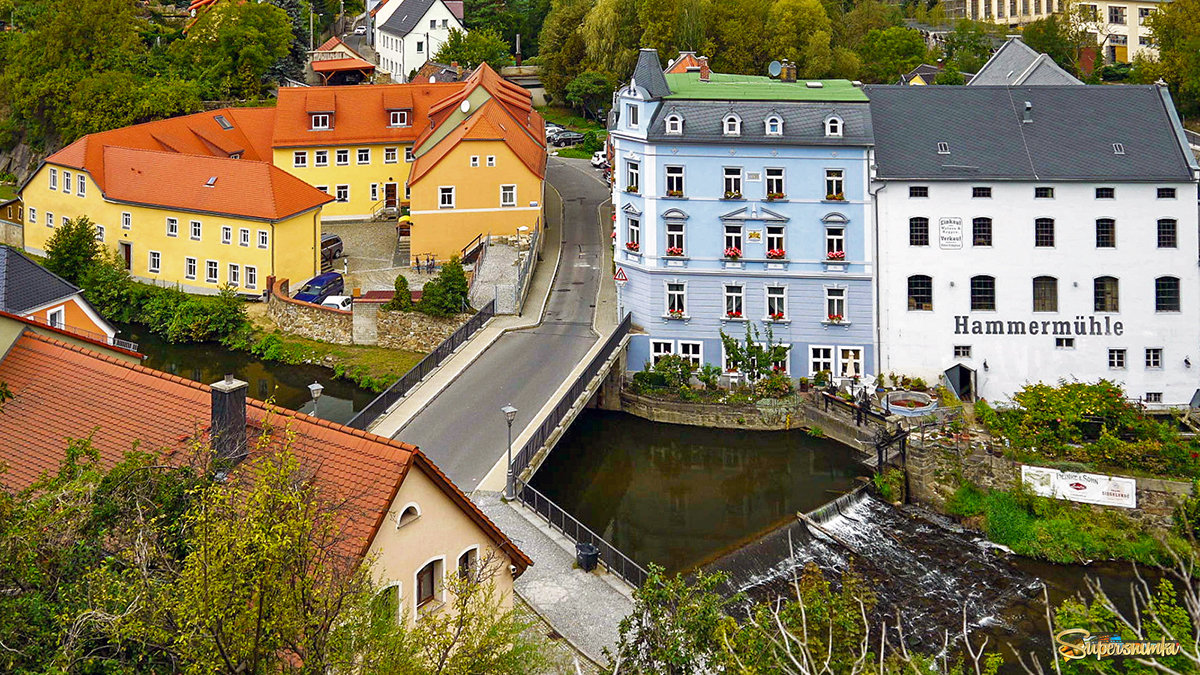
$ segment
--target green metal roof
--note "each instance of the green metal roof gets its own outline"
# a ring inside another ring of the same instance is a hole
[[[799,80],[795,82],[783,82],[763,76],[712,73],[708,82],[700,82],[698,72],[665,74],[671,93],[663,98],[672,99],[786,101],[868,101],[867,97],[861,89],[848,80],[841,79],[825,80]],[[807,82],[821,82],[821,87],[809,87]]]

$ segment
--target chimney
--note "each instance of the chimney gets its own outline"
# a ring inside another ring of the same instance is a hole
[[[522,64],[521,35],[518,32],[515,37],[516,41],[515,61],[515,65],[519,68]]]
[[[793,83],[797,81],[797,69],[795,64],[786,59],[782,61],[782,68],[780,74],[780,81]]]
[[[455,71],[456,75],[461,76],[461,71],[459,65],[457,61],[451,61],[450,68]]]
[[[711,72],[707,57],[699,57],[700,67],[700,72],[699,79],[703,82],[708,82],[710,79]]]
[[[223,380],[211,385],[211,412],[210,441],[217,460],[234,464],[246,456],[246,394],[248,383],[234,378],[231,374],[227,374]]]
[[[1025,100],[1024,105],[1023,123],[1033,123],[1032,114],[1032,109],[1033,107],[1031,102]]]

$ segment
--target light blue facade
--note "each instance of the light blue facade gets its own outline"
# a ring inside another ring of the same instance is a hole
[[[871,149],[860,134],[841,143],[826,134],[828,118],[835,117],[838,132],[848,117],[867,117],[866,103],[772,102],[772,108],[726,101],[676,101],[649,93],[635,82],[617,93],[612,124],[616,265],[629,280],[619,288],[620,311],[632,313],[633,323],[643,331],[630,340],[629,368],[637,369],[658,354],[671,352],[725,367],[720,332],[743,339],[748,321],[764,340],[769,330],[775,341],[791,346],[787,369],[793,378],[810,377],[823,368],[845,377],[875,373],[875,301],[872,280],[875,253],[867,188]],[[711,133],[689,133],[703,124],[720,124],[732,110],[738,114],[742,135],[713,139]],[[803,106],[809,129],[789,120],[777,138],[762,139],[771,117],[797,119],[786,107]],[[842,199],[828,199],[827,171],[840,171]],[[736,261],[724,256],[727,246],[740,237],[742,256]],[[740,197],[725,198],[732,181],[740,172]],[[673,122],[683,122],[678,140],[661,130],[680,128]],[[768,314],[769,301],[784,315],[773,320]],[[768,258],[768,247],[784,250],[783,258]],[[830,251],[844,251],[844,260],[828,260]],[[752,128],[758,131],[756,142],[745,138]],[[669,311],[678,308],[682,289],[682,317]],[[828,112],[812,117],[813,108],[828,108]],[[768,199],[768,178],[771,191],[786,196]],[[682,255],[668,255],[673,247],[683,248]],[[765,110],[766,118],[753,119],[757,110]],[[728,313],[741,307],[740,318]],[[808,140],[819,132],[819,143]],[[841,322],[829,317],[840,312]]]

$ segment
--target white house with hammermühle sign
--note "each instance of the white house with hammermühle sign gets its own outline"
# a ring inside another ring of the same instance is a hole
[[[867,87],[877,147],[871,185],[877,226],[880,370],[948,382],[961,395],[1004,401],[1028,382],[1109,379],[1149,405],[1185,405],[1194,400],[1200,380],[1200,269],[1197,264],[1197,162],[1189,150],[1167,89],[1155,86]]]

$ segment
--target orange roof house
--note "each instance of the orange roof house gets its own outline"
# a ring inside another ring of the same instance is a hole
[[[358,84],[370,78],[375,70],[375,65],[369,62],[337,36],[333,36],[326,41],[310,54],[310,66],[316,74],[322,77],[322,85],[347,85]]]
[[[17,337],[0,363],[0,378],[13,393],[0,416],[0,463],[8,467],[0,477],[0,487],[21,491],[61,464],[68,439],[90,436],[103,464],[111,467],[130,449],[160,453],[165,461],[184,462],[196,441],[210,441],[218,457],[256,459],[256,442],[265,432],[271,449],[281,447],[287,437],[289,450],[320,485],[322,498],[339,505],[343,534],[359,556],[374,556],[376,580],[383,585],[410,580],[433,557],[445,558],[442,572],[452,572],[455,556],[468,547],[497,552],[507,560],[496,582],[499,590],[511,597],[511,582],[532,563],[417,447],[246,398],[246,383],[228,378],[211,386],[196,383],[28,331]]]

